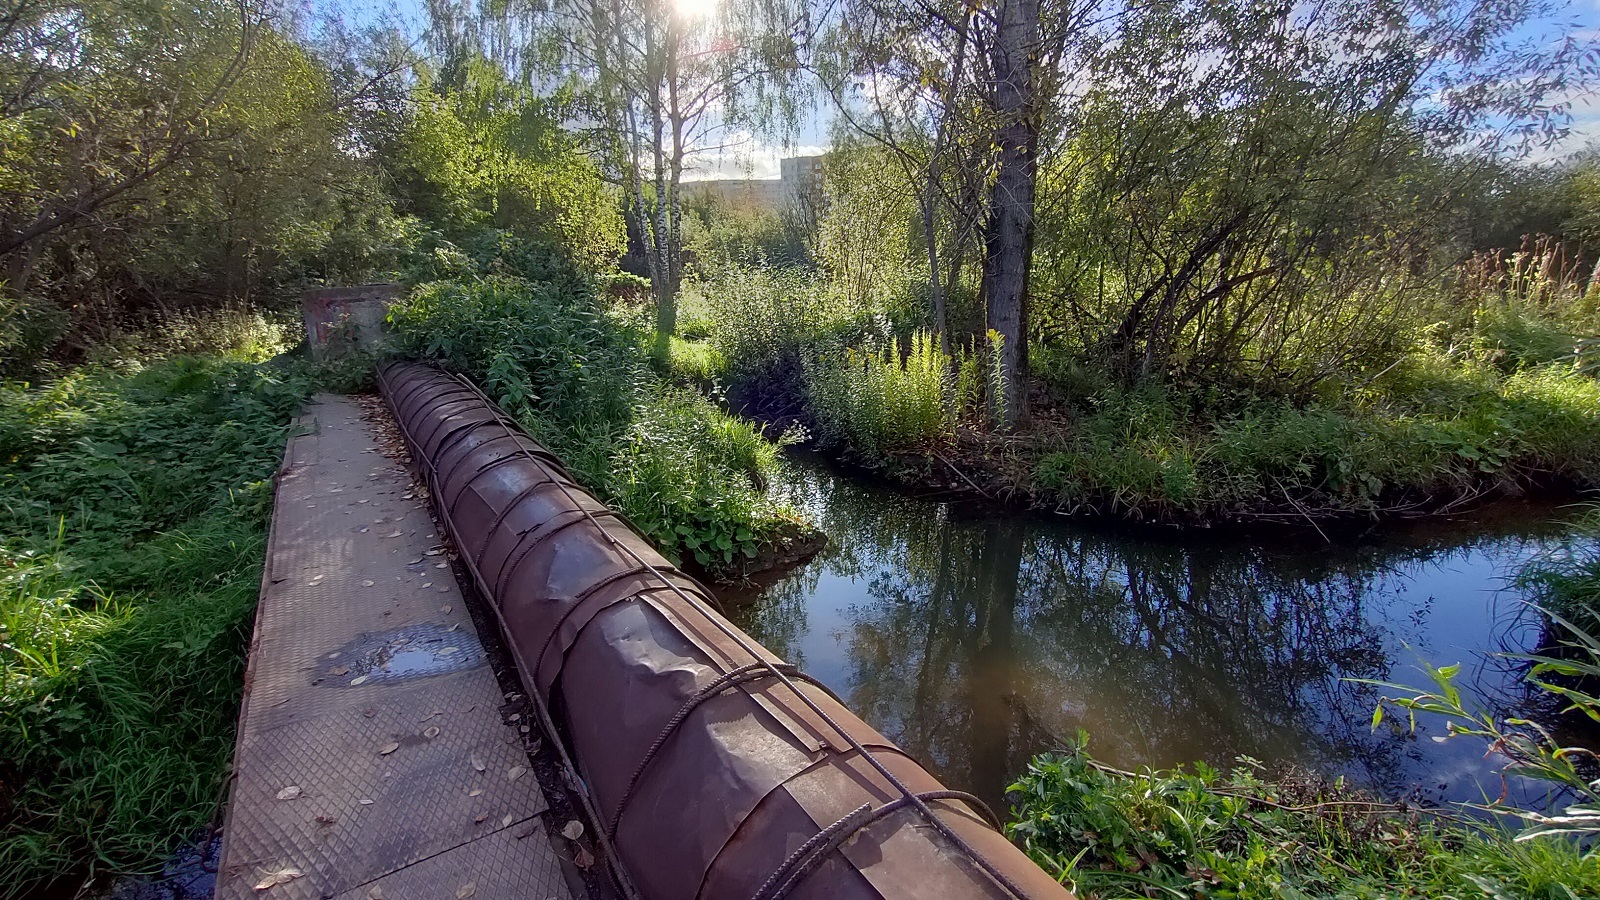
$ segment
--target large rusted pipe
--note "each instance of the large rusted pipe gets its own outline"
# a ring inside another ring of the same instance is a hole
[[[424,365],[400,362],[380,369],[379,382],[458,550],[493,609],[528,692],[560,725],[601,826],[637,891],[649,900],[819,898],[1065,898],[1070,896],[1001,835],[980,800],[945,788],[917,762],[846,709],[832,694],[783,662],[717,613],[711,592],[674,567],[620,517],[576,486],[554,457],[521,431],[469,382]]]

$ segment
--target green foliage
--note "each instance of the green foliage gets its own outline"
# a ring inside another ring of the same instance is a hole
[[[1502,374],[1488,363],[1453,360],[1433,352],[1420,352],[1360,394],[1338,403],[1301,407],[1282,400],[1259,400],[1234,413],[1196,415],[1182,394],[1150,387],[1130,391],[1106,390],[1095,397],[1064,448],[1040,453],[1033,464],[1036,486],[1066,505],[1155,517],[1211,517],[1276,507],[1289,513],[1376,512],[1421,496],[1460,497],[1500,484],[1558,476],[1583,485],[1600,479],[1600,384],[1563,363]]]
[[[1294,778],[1267,780],[1247,758],[1226,775],[1199,763],[1194,770],[1122,772],[1095,762],[1086,751],[1082,735],[1068,752],[1037,757],[1011,789],[1013,820],[1006,830],[1034,860],[1086,899],[1154,896],[1236,898],[1523,897],[1568,900],[1600,891],[1600,856],[1585,854],[1575,842],[1556,837],[1520,844],[1498,828],[1484,830],[1370,800],[1342,786]]]
[[[281,456],[287,423],[310,391],[310,380],[293,371],[245,362],[175,358],[123,375],[106,369],[78,371],[37,387],[8,382],[0,392],[0,757],[6,791],[0,798],[0,881],[9,891],[80,866],[138,869],[158,865],[176,838],[208,821],[220,800],[232,745],[244,658],[260,576],[272,475]]]
[[[762,209],[750,210],[710,197],[691,196],[684,204],[684,233],[685,271],[689,276],[701,279],[713,279],[729,267],[810,266],[811,258],[804,226],[792,212],[778,213]]]
[[[765,496],[766,479],[778,463],[779,445],[768,440],[757,427],[721,412],[696,391],[667,389],[647,392],[616,455],[612,493],[633,524],[660,547],[692,559],[709,571],[730,570],[756,556],[761,548],[787,527],[800,523],[795,514]]]
[[[536,439],[552,450],[585,485],[602,491],[609,482],[613,447],[627,429],[643,370],[630,337],[609,319],[594,300],[592,289],[575,282],[532,281],[506,276],[492,276],[477,282],[440,281],[421,285],[389,311],[401,349],[419,356],[446,360],[478,381]]]
[[[892,340],[880,351],[864,351],[848,348],[825,350],[804,362],[804,374],[809,410],[816,423],[818,438],[826,445],[844,446],[856,453],[870,457],[946,441],[953,437],[956,415],[955,386],[950,358],[940,350],[931,335],[919,330],[910,341],[909,352],[902,357],[898,343]]]
[[[368,158],[347,152],[352,108],[365,100],[344,94],[328,70],[295,39],[266,22],[261,4],[207,2],[179,5],[48,0],[20,5],[6,32],[0,91],[7,107],[5,149],[0,155],[0,211],[8,224],[0,238],[8,279],[0,308],[0,344],[10,372],[24,372],[50,353],[74,355],[133,326],[151,309],[247,301],[268,306],[287,301],[309,280],[358,278],[392,264],[395,246],[404,236]]]
[[[836,281],[815,278],[812,273],[796,268],[728,266],[716,279],[696,284],[685,303],[685,329],[705,332],[709,343],[727,363],[730,377],[740,383],[758,385],[797,372],[802,359],[819,347],[834,343],[857,345],[872,337],[880,341],[891,335],[909,333],[919,320],[914,299],[907,293],[886,293],[855,301]]]
[[[171,312],[136,329],[119,329],[88,349],[86,356],[88,362],[110,364],[134,360],[144,362],[175,356],[216,357],[262,363],[286,352],[300,343],[304,326],[298,322],[277,318],[244,306],[225,306]]]
[[[734,571],[761,546],[773,543],[797,525],[795,514],[764,498],[765,479],[776,463],[776,449],[752,426],[727,416],[698,394],[662,388],[651,376],[642,350],[644,337],[599,306],[592,287],[579,278],[538,282],[496,274],[475,282],[445,281],[423,284],[391,309],[390,318],[402,348],[414,354],[444,360],[475,379],[540,442],[553,451],[587,488],[618,507],[668,554],[693,559],[712,572]]]
[[[623,250],[625,235],[617,197],[577,140],[560,126],[565,111],[559,101],[539,97],[510,81],[498,65],[476,54],[465,59],[444,76],[425,81],[413,91],[413,107],[392,150],[391,167],[403,209],[457,238],[486,226],[512,232],[520,241],[563,248],[582,267],[604,270],[613,266]]]

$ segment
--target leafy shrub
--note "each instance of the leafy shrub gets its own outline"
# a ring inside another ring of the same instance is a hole
[[[474,281],[442,281],[422,285],[390,309],[390,318],[402,347],[417,355],[444,360],[475,379],[538,440],[554,452],[589,490],[618,507],[667,554],[694,559],[713,572],[737,567],[760,546],[777,540],[798,521],[792,513],[766,500],[761,489],[776,460],[776,447],[750,426],[724,414],[697,393],[663,388],[651,375],[645,362],[642,336],[603,310],[588,285],[568,280],[540,282],[498,275]]]
[[[1480,830],[1421,815],[1411,808],[1381,804],[1341,786],[1302,778],[1266,779],[1248,758],[1227,774],[1198,763],[1194,770],[1122,772],[1099,763],[1088,755],[1083,734],[1068,752],[1037,757],[1010,790],[1014,809],[1008,832],[1034,860],[1084,898],[1158,896],[1220,898],[1471,896],[1565,898],[1591,895],[1600,888],[1600,858],[1585,854],[1576,842],[1556,838],[1521,844],[1499,829]]]
[[[696,314],[706,320],[712,345],[728,361],[733,378],[756,383],[776,371],[797,368],[803,356],[834,341],[855,345],[870,337],[879,341],[910,331],[917,319],[912,298],[885,294],[868,303],[850,303],[838,285],[799,268],[733,267],[696,287],[703,309]]]
[[[857,453],[869,455],[898,451],[951,438],[956,414],[955,385],[949,356],[940,350],[930,333],[917,332],[903,360],[894,341],[878,352],[844,348],[822,352],[804,363],[804,376],[810,410],[817,424],[818,437],[826,444],[843,445]]]
[[[114,333],[92,347],[87,354],[87,362],[110,364],[128,361],[146,361],[174,356],[202,356],[251,362],[263,362],[286,352],[301,342],[303,329],[299,322],[280,317],[270,318],[259,310],[237,304],[217,308],[170,312],[140,328]]]
[[[613,448],[628,426],[644,370],[631,337],[606,316],[588,287],[564,281],[539,282],[497,274],[477,281],[438,281],[421,285],[390,308],[390,320],[402,350],[422,357],[444,359],[479,382],[530,434],[560,457],[571,472],[592,489],[604,492],[609,482]]]
[[[668,389],[646,394],[616,455],[614,482],[616,501],[637,527],[667,551],[677,551],[711,570],[728,568],[756,556],[763,542],[798,519],[793,513],[770,500],[765,493],[765,478],[777,466],[778,445],[769,441],[751,424],[724,414],[696,391]]]

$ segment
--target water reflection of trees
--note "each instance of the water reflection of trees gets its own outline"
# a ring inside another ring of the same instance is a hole
[[[835,544],[821,563],[773,587],[748,624],[781,653],[806,629],[805,609],[823,571],[865,580],[871,602],[852,607],[847,617],[852,707],[945,777],[999,804],[1005,783],[1036,753],[1086,728],[1098,756],[1113,763],[1165,765],[1201,759],[1222,764],[1244,754],[1271,763],[1293,762],[1350,774],[1389,793],[1400,793],[1411,780],[1409,743],[1365,726],[1378,696],[1350,679],[1389,679],[1387,610],[1367,607],[1392,592],[1372,589],[1402,566],[1442,550],[1433,541],[1339,553],[1296,553],[1239,545],[1162,542],[1061,527],[1013,516],[960,516],[947,506],[897,497],[831,478],[807,478],[791,485],[795,500],[816,517]]]

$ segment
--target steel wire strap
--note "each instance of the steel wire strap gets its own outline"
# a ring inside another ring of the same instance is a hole
[[[1019,900],[1027,900],[1027,894],[935,813],[927,803],[911,790],[880,760],[843,727],[811,697],[800,690],[792,679],[764,657],[759,648],[737,629],[726,623],[702,602],[683,590],[604,526],[575,498],[565,484],[559,486],[571,504],[582,510],[591,523],[611,544],[631,557],[667,588],[696,609],[768,671],[847,743],[902,795],[899,801],[914,808],[943,836],[965,854],[995,882]],[[452,378],[477,394],[506,432],[514,437],[516,433],[515,423],[471,381],[460,375],[440,372],[442,377]],[[535,465],[544,468],[543,462],[518,442],[514,442],[522,453]],[[994,814],[974,798],[978,808],[984,808],[992,821]]]
[[[800,846],[774,871],[753,896],[751,900],[781,900],[823,862],[830,853],[838,849],[855,834],[872,823],[908,805],[915,800],[957,800],[970,805],[975,802],[982,808],[982,801],[968,793],[950,790],[919,792],[909,797],[898,798],[876,808],[864,804],[829,825]]]
[[[538,690],[530,690],[530,695],[539,714],[542,729],[560,757],[564,771],[590,820],[594,822],[603,821],[588,788],[563,742],[546,702]],[[599,832],[597,839],[615,880],[629,900],[641,900],[641,895],[622,863],[620,854],[607,834]],[[427,475],[431,489],[437,490],[438,474],[432,458],[422,452],[393,399],[392,391],[385,390],[394,418],[415,458],[421,458],[428,466]],[[484,582],[474,560],[463,558],[469,572],[495,618],[503,635],[509,636],[510,630],[502,612],[494,601],[495,595]],[[508,639],[504,643],[521,671],[530,671],[516,643]],[[444,524],[457,547],[462,546],[453,521],[447,516]],[[387,366],[378,371],[379,382],[387,389],[390,382]]]
[[[712,698],[735,686],[751,681],[770,677],[767,666],[760,661],[742,665],[727,672],[686,700],[668,721],[648,748],[628,780],[608,826],[611,833],[615,837],[622,816],[644,773],[671,736],[698,707]],[[786,673],[833,695],[827,687],[789,664],[777,665]]]

